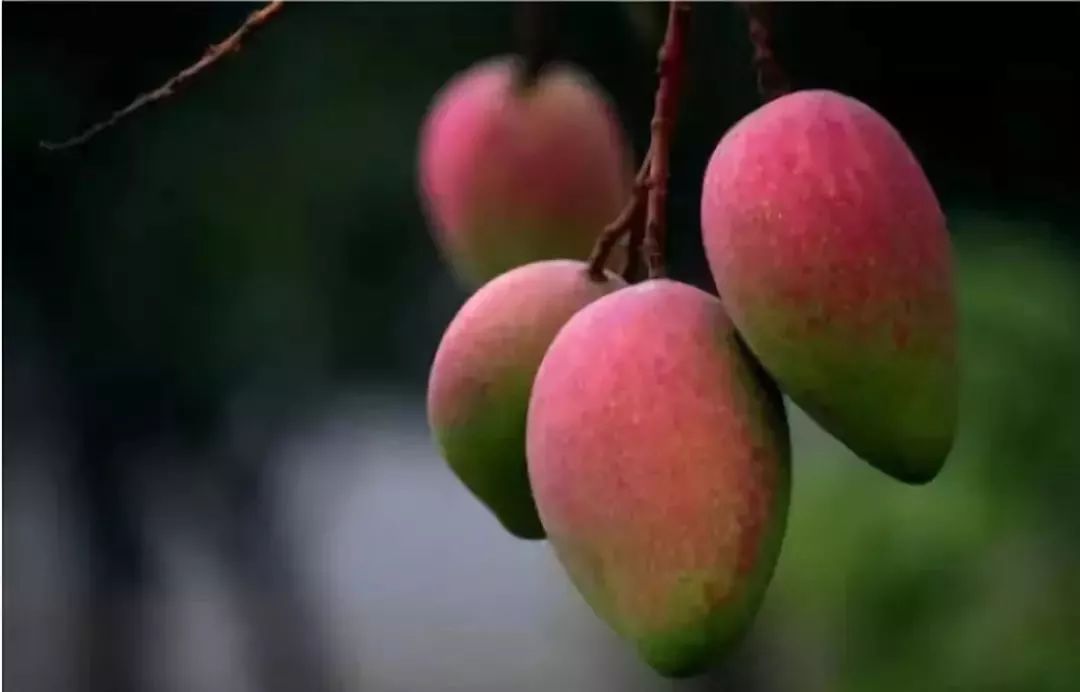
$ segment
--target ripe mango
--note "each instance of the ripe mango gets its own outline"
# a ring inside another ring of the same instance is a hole
[[[647,281],[605,296],[576,313],[555,338],[538,371],[530,402],[527,433],[528,470],[540,519],[561,564],[592,609],[624,637],[635,643],[645,661],[664,676],[680,677],[703,672],[734,646],[754,618],[774,569],[785,529],[790,489],[790,445],[786,417],[779,391],[746,351],[717,298],[689,285],[664,279]]]
[[[613,107],[598,85],[577,67],[554,63],[541,72],[535,84],[524,86],[519,78],[520,63],[511,57],[498,57],[480,63],[458,75],[436,96],[422,127],[419,156],[419,183],[424,208],[436,242],[462,284],[475,287],[512,268],[535,261],[557,258],[585,259],[604,226],[617,216],[630,197],[634,173],[631,148]]]
[[[610,273],[604,282],[589,278],[584,261],[548,260],[515,268],[484,285],[464,304],[449,325],[441,341],[430,372],[427,405],[429,423],[444,457],[455,474],[494,514],[507,530],[520,538],[537,539],[545,536],[532,499],[526,468],[525,447],[526,412],[533,380],[544,353],[558,331],[576,311],[598,298],[625,285],[620,277]]]
[[[709,265],[724,305],[752,352],[791,398],[850,449],[888,475],[910,483],[926,483],[939,473],[955,439],[958,398],[957,327],[951,247],[945,217],[924,171],[896,129],[877,112],[857,100],[832,91],[811,90],[784,95],[746,116],[722,137],[707,166],[701,201],[702,234]]]

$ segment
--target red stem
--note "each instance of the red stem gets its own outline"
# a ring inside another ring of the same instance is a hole
[[[659,51],[657,68],[658,82],[651,128],[651,143],[635,182],[632,197],[616,219],[603,230],[588,260],[590,274],[595,280],[604,281],[604,268],[611,251],[624,234],[630,233],[627,263],[624,274],[628,281],[636,280],[642,244],[645,244],[649,278],[663,276],[666,232],[666,207],[671,135],[674,126],[685,61],[685,36],[689,22],[690,6],[687,1],[670,1],[668,22],[664,41]]]
[[[659,79],[652,123],[652,154],[645,236],[649,278],[656,278],[664,275],[664,256],[666,241],[666,209],[671,135],[676,118],[678,97],[681,89],[685,56],[685,35],[689,23],[690,3],[676,0],[670,3],[666,35],[658,57],[658,73]]]
[[[96,123],[80,134],[69,139],[59,142],[41,141],[40,146],[46,150],[55,151],[70,148],[83,144],[101,132],[112,127],[125,118],[146,106],[169,97],[179,87],[211,66],[224,56],[240,49],[243,38],[261,26],[282,8],[283,1],[275,0],[249,15],[242,25],[228,37],[219,43],[210,46],[198,61],[175,75],[158,88],[140,95],[126,107],[116,111],[106,119]]]
[[[605,227],[597,241],[588,260],[590,276],[597,281],[605,280],[605,266],[611,252],[623,235],[630,231],[632,237],[628,253],[628,269],[635,267],[634,253],[640,254],[640,247],[635,247],[633,242],[634,228],[643,226],[644,218],[643,214],[649,182],[650,163],[652,159],[651,150],[646,153],[639,171],[635,179],[631,198],[616,218]]]

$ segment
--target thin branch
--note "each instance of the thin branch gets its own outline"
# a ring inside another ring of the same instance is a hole
[[[593,279],[600,281],[605,280],[605,267],[611,252],[623,236],[630,231],[633,242],[633,228],[637,226],[643,227],[645,206],[652,156],[651,148],[645,155],[640,169],[635,178],[631,197],[618,216],[605,227],[598,239],[588,260],[589,272]],[[634,253],[640,254],[640,240],[637,248],[632,241],[628,250],[628,265],[632,264]]]
[[[669,152],[672,132],[676,118],[679,93],[681,89],[685,56],[685,40],[691,9],[689,3],[676,0],[670,3],[668,22],[664,42],[659,51],[657,72],[659,77],[652,123],[652,154],[645,235],[647,261],[650,278],[656,278],[664,275],[664,253],[666,241],[666,214],[667,186],[669,175]]]
[[[645,235],[645,204],[638,206],[638,213],[630,228],[626,258],[622,276],[627,283],[634,283],[640,280],[643,261],[643,243]],[[647,180],[643,189],[647,190]]]
[[[200,60],[177,74],[155,90],[142,94],[124,108],[116,111],[108,118],[95,124],[80,134],[69,139],[59,142],[42,141],[39,146],[50,151],[57,151],[81,145],[144,107],[167,98],[173,94],[175,90],[206,69],[210,67],[226,54],[239,50],[242,42],[250,33],[261,26],[282,8],[283,1],[275,0],[252,13],[236,31],[220,43],[210,46]]]
[[[748,18],[750,40],[753,47],[753,64],[756,75],[758,92],[763,100],[767,102],[789,92],[791,88],[789,80],[776,58],[771,45],[772,6],[765,2],[742,2],[741,5]]]
[[[637,277],[644,242],[649,278],[663,276],[666,227],[665,221],[671,133],[674,125],[685,59],[685,37],[689,21],[690,3],[677,0],[670,2],[668,21],[664,41],[659,51],[657,68],[658,80],[651,130],[651,143],[636,179],[632,197],[617,218],[606,227],[598,239],[588,260],[590,275],[597,281],[604,281],[604,268],[611,252],[623,235],[631,233],[624,276],[631,282]]]

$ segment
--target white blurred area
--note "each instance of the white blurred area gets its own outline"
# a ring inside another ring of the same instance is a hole
[[[309,598],[326,634],[334,677],[347,689],[383,692],[544,690],[633,692],[638,690],[713,689],[719,678],[677,683],[658,677],[588,609],[562,572],[546,543],[521,541],[504,532],[487,510],[467,493],[438,456],[427,431],[422,402],[384,397],[351,399],[289,436],[279,450],[277,488],[290,528],[290,542]],[[49,448],[60,436],[42,433],[34,445],[7,449],[4,454],[35,455],[42,463],[18,465],[36,471],[5,474],[4,683],[27,692],[79,689],[65,656],[70,640],[79,517],[72,510],[58,467],[64,450]],[[163,511],[147,514],[166,584],[146,626],[147,650],[138,655],[147,689],[200,692],[256,692],[245,667],[236,610],[213,563]],[[721,675],[743,677],[750,662],[751,643]],[[759,689],[745,680],[738,689]]]

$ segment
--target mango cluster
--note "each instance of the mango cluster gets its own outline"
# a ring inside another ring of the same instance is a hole
[[[630,286],[613,272],[594,279],[583,262],[601,229],[630,198],[630,157],[617,120],[600,90],[574,67],[560,66],[521,89],[512,58],[483,63],[457,78],[438,98],[424,127],[420,165],[421,188],[435,237],[450,266],[467,286],[479,285],[447,328],[431,367],[427,406],[431,431],[452,471],[513,536],[549,542],[568,576],[592,609],[664,676],[679,677],[703,673],[737,644],[758,611],[781,550],[791,494],[791,450],[784,393],[869,464],[906,483],[926,483],[938,474],[953,444],[957,402],[956,318],[950,249],[944,216],[921,166],[896,130],[867,104],[831,91],[800,91],[778,98],[745,117],[721,137],[705,172],[701,203],[701,237],[719,296],[671,279],[652,279]]]

